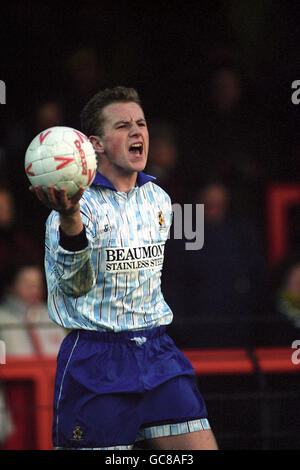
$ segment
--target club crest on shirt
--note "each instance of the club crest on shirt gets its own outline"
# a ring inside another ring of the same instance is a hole
[[[107,233],[110,229],[111,231],[111,228],[109,224],[105,224],[100,230],[100,233]]]
[[[165,220],[164,219],[163,212],[161,211],[159,211],[158,216],[159,225],[159,229],[161,230],[166,228]]]

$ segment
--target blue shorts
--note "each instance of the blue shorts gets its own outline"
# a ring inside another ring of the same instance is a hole
[[[153,329],[115,333],[80,330],[73,330],[65,338],[58,353],[54,400],[53,443],[55,449],[131,449],[136,441],[185,433],[210,428],[207,418],[207,411],[203,398],[198,390],[192,365],[176,346],[163,327]]]

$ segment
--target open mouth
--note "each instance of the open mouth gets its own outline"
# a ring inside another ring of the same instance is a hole
[[[129,148],[129,150],[132,154],[133,153],[137,155],[142,155],[143,151],[143,144],[141,143],[136,143],[132,144]]]

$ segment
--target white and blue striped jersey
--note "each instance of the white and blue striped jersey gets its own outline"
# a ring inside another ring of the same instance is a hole
[[[60,245],[59,220],[59,213],[53,210],[46,221],[45,252],[45,265],[48,293],[48,305],[50,318],[56,323],[68,329],[83,329],[105,331],[137,330],[170,324],[173,317],[172,311],[165,301],[161,289],[161,276],[164,254],[164,248],[172,221],[172,208],[169,196],[157,185],[153,182],[153,178],[140,172],[137,179],[137,186],[131,189],[128,194],[116,190],[108,180],[98,173],[92,185],[85,192],[79,203],[89,245],[84,249],[74,252],[68,251]]]

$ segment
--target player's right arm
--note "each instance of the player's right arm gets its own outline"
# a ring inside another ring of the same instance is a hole
[[[46,194],[39,186],[30,188],[44,205],[55,212],[51,218],[51,227],[47,229],[46,236],[46,251],[55,267],[48,274],[51,278],[50,284],[54,287],[58,287],[66,295],[75,298],[85,295],[91,290],[94,284],[94,273],[90,258],[91,254],[91,250],[86,235],[86,227],[82,219],[82,215],[80,211],[80,200],[84,191],[82,187],[73,198],[68,199],[65,189],[57,191],[51,186],[49,186]]]

